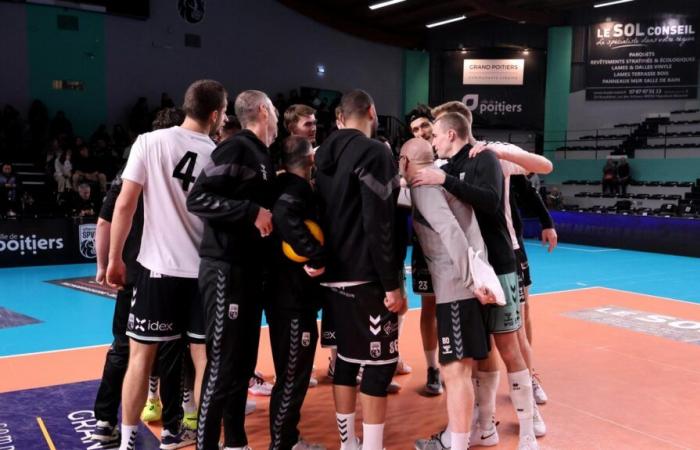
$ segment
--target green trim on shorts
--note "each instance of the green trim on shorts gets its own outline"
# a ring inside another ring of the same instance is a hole
[[[517,331],[521,326],[520,304],[517,273],[513,272],[507,274],[497,275],[505,295],[506,303],[504,306],[489,306],[486,313],[487,327],[488,331],[492,333],[505,333]]]

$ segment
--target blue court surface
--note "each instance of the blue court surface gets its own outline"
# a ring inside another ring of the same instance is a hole
[[[0,269],[0,357],[13,355],[107,344],[111,341],[111,324],[114,300],[101,296],[64,287],[46,282],[51,280],[90,276],[94,275],[94,264]],[[551,254],[537,241],[527,241],[526,245],[532,273],[534,294],[600,286],[685,301],[700,303],[700,258],[696,258],[585,246],[563,243]],[[410,308],[420,307],[420,299],[411,293]]]

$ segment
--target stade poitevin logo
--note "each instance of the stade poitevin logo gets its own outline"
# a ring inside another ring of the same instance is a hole
[[[462,102],[472,111],[476,111],[480,114],[501,115],[523,112],[523,105],[521,104],[510,103],[506,101],[494,99],[488,99],[480,98],[479,94],[467,94],[462,98]]]
[[[205,0],[178,0],[178,11],[181,17],[187,22],[193,24],[199,23],[203,20],[205,13]]]
[[[92,259],[96,258],[95,233],[96,235],[96,224],[81,224],[79,227],[79,248],[80,252],[83,257]]]
[[[27,236],[20,234],[6,234],[0,233],[0,253],[18,253],[23,256],[26,255],[36,255],[41,252],[46,252],[54,250],[61,250],[65,247],[63,238],[39,238],[34,234]]]

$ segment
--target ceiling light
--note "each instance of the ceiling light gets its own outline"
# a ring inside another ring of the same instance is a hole
[[[386,1],[369,5],[369,9],[374,10],[382,8],[388,6],[404,2],[405,0],[389,0],[387,1]]]
[[[529,49],[523,49],[522,53],[525,55],[529,55]]]
[[[603,3],[596,4],[595,3],[594,8],[599,8],[618,4],[627,3],[634,1],[635,0],[614,0],[616,1],[612,1]]]
[[[467,18],[464,14],[461,16],[452,18],[437,22],[431,23],[426,25],[427,28],[432,28],[452,23],[463,20]]]

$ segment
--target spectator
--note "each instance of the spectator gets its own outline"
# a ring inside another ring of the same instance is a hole
[[[74,169],[73,180],[73,189],[77,192],[79,183],[80,184],[85,181],[98,182],[102,193],[106,193],[106,175],[98,171],[97,161],[91,156],[87,145],[83,144],[79,151],[79,157],[76,158],[73,165]]]
[[[50,126],[50,137],[54,138],[58,137],[62,135],[68,136],[72,136],[73,130],[72,123],[67,118],[64,111],[59,110],[51,121]]]
[[[69,148],[68,150],[62,151],[54,160],[54,178],[57,184],[57,193],[62,194],[67,190],[71,190],[72,162],[71,164],[72,152]]]
[[[547,201],[546,201],[548,208],[553,209],[561,209],[563,206],[563,202],[562,195],[559,189],[555,186],[548,190],[548,192],[546,197]]]
[[[99,140],[103,140],[106,144],[111,142],[111,138],[108,132],[105,124],[100,124],[96,131],[92,135],[90,140],[90,144],[95,145]]]
[[[238,118],[234,115],[228,115],[227,120],[221,128],[218,133],[214,140],[218,144],[228,139],[242,130],[242,127]]]
[[[131,141],[129,135],[126,131],[121,125],[117,124],[113,128],[112,138],[116,149],[120,154],[126,147],[130,145]]]
[[[618,180],[617,179],[617,173],[616,160],[608,159],[606,164],[603,169],[603,176],[602,183],[603,193],[615,193],[617,189]]]
[[[164,108],[157,112],[156,116],[152,124],[152,129],[155,130],[166,128],[182,124],[185,118],[185,114],[182,109],[173,107]]]
[[[137,135],[150,131],[149,109],[146,97],[140,97],[135,105],[132,109],[129,118],[129,128]]]
[[[91,188],[89,184],[83,183],[78,186],[77,194],[74,196],[70,206],[70,213],[72,217],[94,217],[99,209],[91,195]]]
[[[627,194],[627,187],[630,181],[630,174],[631,176],[630,167],[627,158],[623,158],[619,163],[617,167],[618,188],[619,194]]]
[[[2,171],[0,174],[0,213],[8,217],[15,217],[19,208],[18,197],[19,199],[18,192],[19,183],[13,169],[12,165],[8,163],[2,164]]]
[[[175,108],[175,105],[173,101],[170,97],[167,92],[162,92],[161,97],[160,108],[161,110],[167,108]]]

